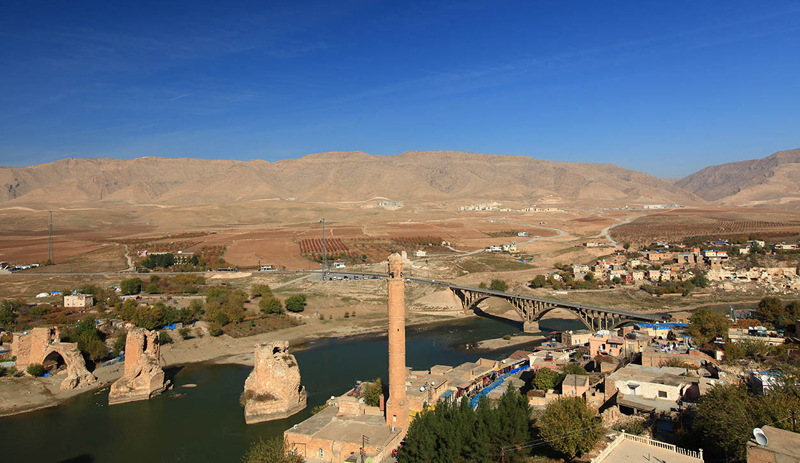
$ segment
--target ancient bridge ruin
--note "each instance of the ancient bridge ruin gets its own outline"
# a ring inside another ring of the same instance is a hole
[[[12,352],[16,357],[17,368],[24,371],[29,364],[40,364],[48,370],[57,370],[62,364],[66,369],[66,376],[59,386],[63,390],[87,387],[96,382],[96,377],[88,371],[83,357],[77,347],[77,343],[60,342],[60,333],[57,327],[39,327],[33,329],[28,333],[14,334],[12,346]]]
[[[592,331],[615,328],[627,322],[654,322],[662,320],[660,316],[654,315],[627,312],[611,309],[527,296],[512,294],[491,290],[450,284],[446,284],[449,288],[460,300],[465,311],[481,310],[476,306],[482,301],[492,297],[504,300],[514,307],[523,320],[525,332],[538,332],[538,321],[547,313],[556,309],[565,309],[570,311]]]

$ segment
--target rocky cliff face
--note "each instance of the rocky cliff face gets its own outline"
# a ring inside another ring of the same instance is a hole
[[[246,380],[244,390],[245,421],[249,424],[284,418],[292,415],[305,408],[307,403],[307,395],[305,389],[300,382],[300,374],[298,365],[294,356],[288,353],[288,341],[276,341],[278,342],[255,345],[255,361],[253,370]]]
[[[169,384],[159,363],[160,355],[160,347],[158,343],[158,333],[154,331],[147,331],[141,328],[133,328],[128,332],[126,343],[124,376],[112,384],[109,395],[109,405],[148,399],[166,390]]]

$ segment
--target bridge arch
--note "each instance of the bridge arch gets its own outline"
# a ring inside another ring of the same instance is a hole
[[[503,300],[512,305],[523,320],[525,331],[538,331],[538,322],[544,315],[557,308],[568,310],[588,328],[592,331],[604,329],[613,329],[631,321],[660,321],[659,316],[644,314],[630,313],[617,310],[531,297],[505,293],[490,290],[454,285],[448,285],[449,289],[459,298],[465,311],[475,311],[478,304],[489,298],[495,298]]]

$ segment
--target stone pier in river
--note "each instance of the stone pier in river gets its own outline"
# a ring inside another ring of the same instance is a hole
[[[112,384],[109,395],[109,404],[111,405],[148,399],[165,391],[170,383],[165,379],[165,374],[159,363],[160,355],[160,349],[157,332],[145,330],[141,328],[132,328],[127,335],[125,353],[124,376]]]
[[[299,368],[295,357],[288,352],[289,341],[277,341],[272,343],[259,344],[255,346],[255,357],[254,368],[246,380],[243,395],[245,418],[247,424],[280,419],[290,416],[305,408],[307,404],[307,393],[301,383]]]

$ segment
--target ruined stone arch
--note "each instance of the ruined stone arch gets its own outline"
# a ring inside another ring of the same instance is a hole
[[[42,366],[47,370],[56,370],[62,366],[66,366],[66,361],[63,355],[56,349],[51,349],[49,353],[46,354],[41,363]]]
[[[59,356],[66,367],[67,377],[60,385],[60,389],[73,389],[88,386],[97,381],[96,377],[88,371],[83,357],[77,347],[77,343],[65,343],[60,341],[60,333],[56,327],[46,328],[33,328],[28,334],[15,334],[12,346],[13,352],[17,359],[17,367],[21,370],[25,370],[29,364],[44,364],[55,361],[57,365]]]

